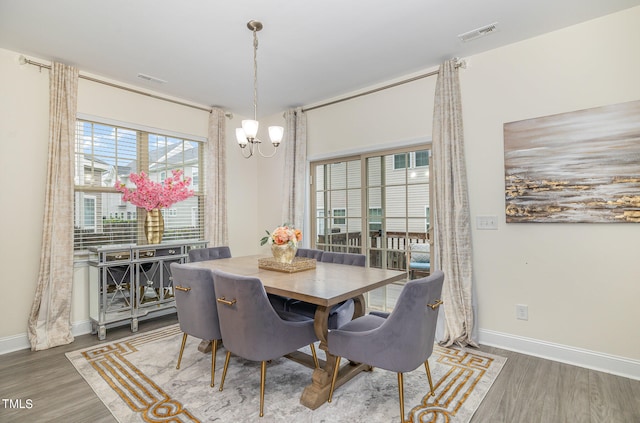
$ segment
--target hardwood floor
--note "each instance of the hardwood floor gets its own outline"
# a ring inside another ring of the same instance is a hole
[[[617,423],[640,423],[640,382],[625,378],[482,345],[481,350],[508,357],[507,363],[472,419],[471,423]],[[24,350],[0,356],[0,422],[92,422],[117,423],[114,418],[66,358],[64,353],[98,344],[97,338],[91,334],[77,337],[74,343],[39,352]],[[139,323],[139,333],[177,322],[175,315],[168,315]],[[112,340],[131,335],[128,325],[107,330],[107,339]],[[24,408],[12,408],[7,400],[13,400],[13,405]],[[28,399],[32,405],[29,409]]]

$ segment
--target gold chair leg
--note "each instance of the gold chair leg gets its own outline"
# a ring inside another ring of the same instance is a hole
[[[404,405],[403,384],[403,373],[398,373],[398,387],[399,391],[400,411],[401,423],[405,423],[404,416]]]
[[[314,345],[313,342],[310,346],[314,363],[316,369],[319,368],[319,362],[317,356],[316,350]]]
[[[262,361],[261,364],[261,372],[260,393],[260,412],[259,416],[263,418],[264,412],[263,414],[264,402],[265,381],[266,377],[266,361]]]
[[[181,360],[182,358],[184,349],[186,344],[187,336],[188,336],[187,333],[183,333],[182,343],[177,364],[176,369],[180,369]]]
[[[211,373],[211,379],[210,386],[214,388],[214,380],[216,364],[216,360],[217,344],[218,341],[214,339],[212,345],[212,352]]]
[[[221,380],[221,384],[219,390],[220,391],[222,391],[227,371],[231,353],[232,352],[228,351],[227,352],[224,365],[223,372]]]
[[[330,403],[331,403],[337,377],[339,371],[339,367],[341,358],[340,356],[336,356],[334,372],[333,373],[330,390],[328,401]]]
[[[430,371],[430,366],[429,368],[428,360],[426,360],[424,364],[425,364],[425,368],[429,383],[430,387],[430,396],[435,396],[434,387],[433,388],[432,377]]]

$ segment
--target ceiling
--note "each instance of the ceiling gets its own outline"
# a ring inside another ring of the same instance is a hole
[[[258,117],[271,115],[294,106],[307,106],[398,78],[433,68],[446,59],[468,56],[638,5],[640,0],[392,0],[308,0],[304,1],[260,0],[215,1],[210,0],[0,0],[0,47],[21,53],[34,60],[60,61],[78,67],[81,71],[155,91],[207,106],[220,106],[231,112],[246,116],[253,116],[253,59],[252,34],[245,24],[255,18],[265,25],[258,34]],[[458,35],[496,22],[499,28],[488,36],[464,43],[458,39]],[[139,79],[139,72],[166,81],[161,83]]]

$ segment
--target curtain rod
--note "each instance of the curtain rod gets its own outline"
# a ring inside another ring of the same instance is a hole
[[[436,70],[393,83],[380,87],[339,99],[307,108],[303,108],[302,112],[305,112],[332,105],[353,99],[375,93],[398,86],[438,74],[439,70]],[[455,66],[457,68],[466,68],[466,61],[463,59],[454,58],[458,61]]]
[[[116,88],[142,95],[161,100],[184,106],[212,113],[212,109],[194,105],[182,102],[168,98],[152,94],[106,81],[80,74],[79,73],[79,78]],[[22,65],[27,64],[36,66],[41,69],[44,68],[50,70],[52,66],[27,59],[25,56],[21,55],[18,62]]]

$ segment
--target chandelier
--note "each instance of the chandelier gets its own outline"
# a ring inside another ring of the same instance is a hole
[[[257,32],[263,28],[263,24],[258,21],[252,20],[247,23],[247,27],[253,32],[253,45],[254,53],[253,58],[254,66],[253,95],[254,120],[242,120],[242,127],[236,129],[236,137],[238,144],[241,148],[242,153],[245,158],[249,158],[256,153],[263,157],[273,157],[283,138],[284,128],[280,126],[272,126],[268,128],[269,137],[274,148],[273,152],[269,155],[265,155],[260,148],[261,140],[257,138],[259,123],[257,120],[257,49],[258,45]]]

